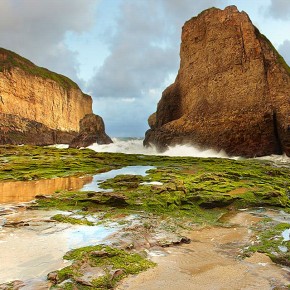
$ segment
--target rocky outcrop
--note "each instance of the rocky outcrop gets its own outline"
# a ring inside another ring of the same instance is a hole
[[[231,6],[223,10],[212,8],[203,12],[185,23],[182,30],[182,40],[180,54],[180,68],[175,82],[164,91],[157,108],[155,124],[153,116],[149,118],[151,129],[146,132],[144,145],[154,144],[161,150],[170,145],[187,143],[197,145],[204,148],[224,149],[229,155],[240,155],[249,157],[285,153],[290,157],[290,70],[288,66],[266,37],[261,34],[251,21],[245,12],[239,12],[235,6]]]
[[[41,123],[31,120],[27,118],[20,117],[16,115],[0,113],[0,145],[9,144],[17,145],[20,144],[40,145],[65,144],[69,144],[74,137],[75,137],[76,133],[71,131],[68,132],[59,130],[55,130],[48,127]]]
[[[100,116],[93,114],[87,114],[80,122],[80,131],[78,135],[71,141],[70,146],[71,147],[75,148],[86,147],[93,144],[93,143],[104,144],[108,144],[112,143],[112,141],[110,137],[105,133],[105,126],[103,120]]]
[[[28,60],[8,50],[0,48],[0,144],[22,144],[45,145],[57,143],[70,143],[80,130],[79,124],[81,119],[86,115],[92,113],[92,98],[81,91],[78,85],[65,76],[52,72],[44,68],[38,67]]]

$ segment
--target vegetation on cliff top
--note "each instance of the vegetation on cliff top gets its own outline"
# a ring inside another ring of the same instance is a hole
[[[259,29],[255,27],[255,32],[257,37],[264,40],[269,46],[275,54],[277,58],[277,60],[282,66],[289,75],[290,75],[290,68],[286,61],[285,60],[280,54],[269,39],[263,34],[259,31]]]
[[[24,71],[25,73],[45,79],[49,79],[54,81],[64,88],[67,89],[71,88],[75,88],[79,89],[78,85],[66,76],[53,72],[45,68],[37,66],[27,59],[9,50],[3,49],[5,48],[0,48],[0,73],[6,70],[10,70],[16,67]]]

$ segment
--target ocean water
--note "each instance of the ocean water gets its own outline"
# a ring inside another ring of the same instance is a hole
[[[112,138],[113,142],[110,144],[100,145],[96,143],[88,147],[89,148],[97,152],[105,152],[118,153],[133,154],[156,155],[170,156],[183,157],[190,157],[211,158],[209,157],[220,158],[240,159],[243,157],[237,156],[228,156],[223,150],[219,151],[212,149],[203,150],[196,146],[191,145],[187,144],[183,145],[170,146],[166,151],[161,153],[153,146],[147,148],[143,146],[143,138],[134,138],[128,137],[126,138]],[[272,155],[254,158],[260,160],[267,160],[275,162],[279,166],[283,166],[290,167],[290,158],[284,154],[282,155]],[[68,145],[57,144],[52,146],[59,148],[67,148]]]
[[[197,147],[189,145],[180,145],[172,146],[166,151],[162,153],[158,152],[155,147],[149,147],[147,148],[143,146],[143,139],[139,138],[112,138],[113,142],[112,144],[99,145],[96,143],[88,147],[89,148],[97,152],[125,153],[130,154],[158,155],[173,156],[182,156],[203,157],[207,157],[230,158],[223,150],[219,152],[212,149],[202,150]]]

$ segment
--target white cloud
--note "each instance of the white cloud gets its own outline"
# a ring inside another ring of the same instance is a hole
[[[106,97],[125,98],[123,97],[137,98],[144,97],[143,92],[158,88],[166,79],[171,72],[176,74],[179,63],[179,49],[181,28],[184,22],[204,9],[212,6],[216,4],[222,5],[223,1],[208,0],[197,3],[191,0],[146,0],[132,1],[122,0],[120,7],[120,15],[117,20],[115,32],[107,38],[111,52],[91,82],[91,88],[94,92],[94,97]]]
[[[38,65],[46,67],[71,77],[75,80],[77,79],[78,64],[76,60],[76,53],[68,49],[64,44],[65,35],[69,30],[80,34],[94,25],[94,12],[98,4],[98,0],[40,0],[0,0],[0,46],[16,52],[36,63]]]
[[[148,127],[147,120],[150,114],[156,110],[157,103],[161,96],[161,92],[167,87],[169,78],[172,82],[176,75],[179,65],[179,52],[181,32],[181,28],[185,21],[209,7],[225,5],[225,1],[208,0],[199,2],[188,0],[140,0],[136,1],[120,0],[119,13],[113,35],[111,33],[106,39],[110,53],[91,81],[90,89],[93,93],[96,104],[95,108],[106,120],[108,129],[114,127],[112,134],[116,136],[124,135],[126,130],[139,136],[144,134]],[[126,99],[136,99],[133,103],[126,102],[126,107],[120,107],[120,101]],[[108,106],[100,104],[100,100],[113,105]],[[115,111],[111,112],[113,106]],[[115,128],[119,128],[116,133]]]
[[[267,15],[269,15],[275,18],[283,20],[290,20],[290,1],[288,0],[271,0],[271,3],[267,10]]]
[[[136,101],[136,98],[122,98],[121,100],[126,103],[131,103]]]
[[[290,40],[285,40],[282,44],[281,46],[280,44],[278,51],[279,49],[279,52],[283,57],[285,61],[286,61],[289,66],[290,66]]]

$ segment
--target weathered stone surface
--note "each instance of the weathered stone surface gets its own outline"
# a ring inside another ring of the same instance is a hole
[[[112,143],[112,141],[110,137],[105,133],[105,126],[103,120],[100,116],[93,114],[87,114],[80,122],[80,131],[78,135],[71,141],[70,146],[71,147],[75,148],[86,147],[92,145],[93,143],[104,144],[108,144]]]
[[[92,113],[92,98],[84,93],[79,89],[78,85],[66,77],[37,66],[28,60],[8,50],[0,48],[0,144],[22,144],[45,145],[57,143],[68,143],[79,133],[79,121],[86,115]]]
[[[156,120],[157,122],[156,117],[156,112],[152,114],[151,114],[148,119],[148,123],[151,129],[155,129],[156,125]]]
[[[224,149],[229,155],[257,156],[286,153],[290,157],[290,69],[266,37],[261,34],[251,21],[245,12],[239,12],[235,6],[231,6],[223,10],[212,8],[191,19],[184,24],[182,31],[182,41],[180,53],[180,68],[175,82],[164,91],[156,111],[156,123],[152,122],[153,116],[149,120],[151,129],[146,132],[144,145],[155,144],[160,150],[165,149],[170,145],[189,143],[205,148]]]
[[[77,135],[77,132],[71,131],[68,132],[59,130],[54,130],[48,127],[41,123],[31,120],[27,118],[23,118],[16,115],[0,113],[0,145],[9,144],[17,145],[18,144],[45,145],[49,145],[61,143],[66,144],[70,143],[73,138]]]

